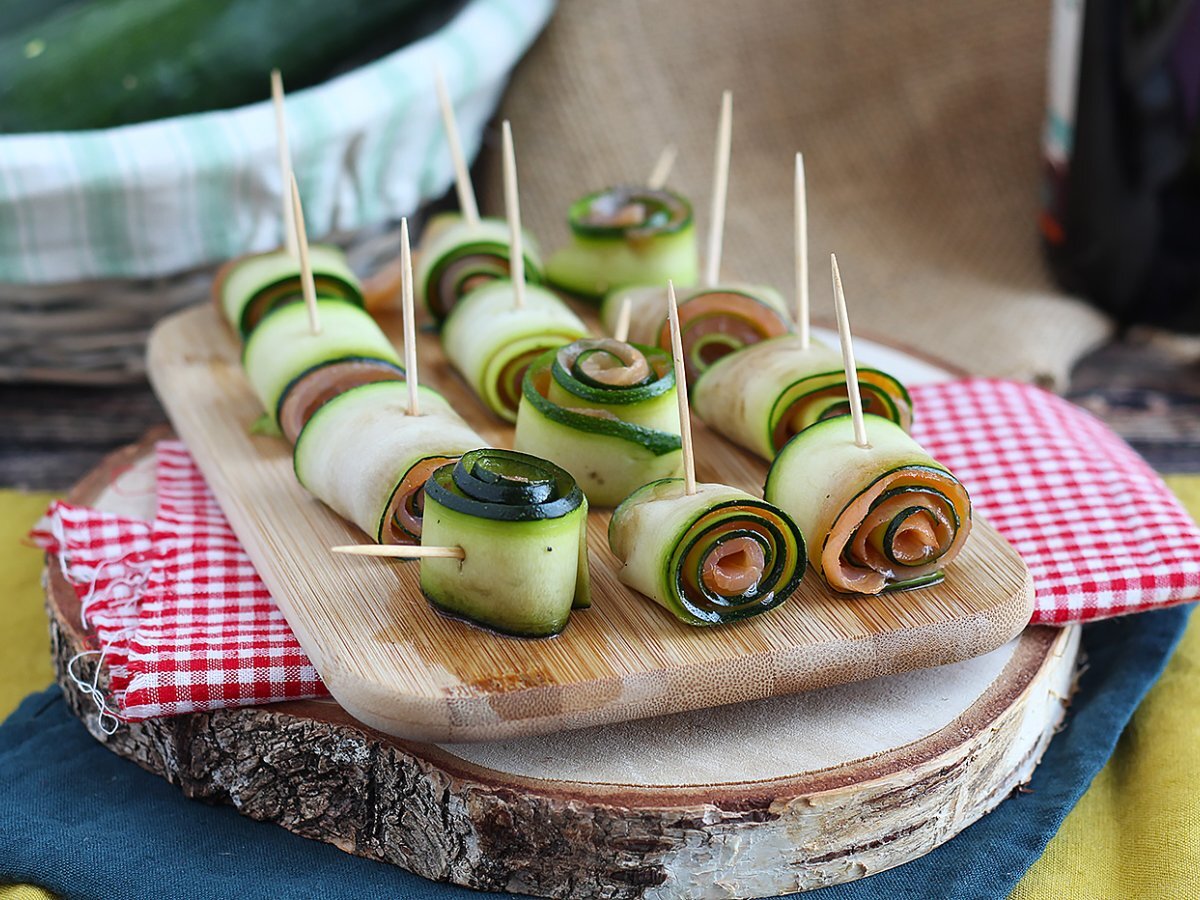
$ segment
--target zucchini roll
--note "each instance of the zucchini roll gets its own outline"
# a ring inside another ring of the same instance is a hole
[[[546,263],[546,278],[560,288],[597,301],[613,290],[639,284],[662,284],[672,279],[677,287],[693,286],[697,279],[698,257],[692,207],[685,198],[671,191],[631,187],[613,187],[587,195],[571,205],[568,217],[573,243],[552,255]]]
[[[243,341],[271,310],[282,304],[303,300],[298,260],[282,249],[270,252],[241,257],[226,263],[218,272],[213,284],[214,298],[226,319]],[[312,244],[309,250],[316,292],[319,297],[344,300],[359,306],[363,306],[363,297],[360,283],[350,268],[342,251],[335,246]]]
[[[710,428],[770,461],[791,437],[817,422],[849,413],[845,373],[840,352],[812,342],[805,350],[796,336],[785,336],[768,340],[719,359],[696,381],[691,396],[693,410]],[[898,380],[880,370],[860,367],[858,373],[863,411],[889,419],[907,431],[912,425],[912,405],[908,392]]]
[[[515,308],[512,282],[496,281],[471,293],[456,305],[451,316],[445,321],[442,336],[444,353],[490,410],[510,422],[516,422],[524,375],[531,362],[549,349],[555,349],[587,335],[587,326],[558,297],[549,291],[532,285],[526,287],[524,308]]]
[[[394,381],[355,387],[324,404],[305,425],[294,445],[293,460],[297,480],[312,494],[382,544],[415,544],[421,540],[425,482],[435,469],[459,458],[463,453],[486,445],[437,392],[420,387],[422,416],[408,416],[408,386]]]
[[[820,422],[797,434],[777,455],[769,471],[764,492],[766,499],[790,513],[808,536],[810,561],[836,591],[869,594],[920,587],[942,580],[944,568],[960,553],[971,528],[971,505],[967,491],[961,483],[895,423],[873,416],[867,418],[870,448],[855,445],[852,418],[845,416]]]
[[[427,226],[421,249],[415,260],[414,285],[417,299],[438,322],[444,320],[464,295],[495,280],[509,278],[510,234],[508,224],[502,219],[483,219],[473,225],[455,214],[436,217]],[[529,234],[523,233],[526,281],[535,284],[542,280],[542,264],[536,249],[536,243]]]
[[[395,348],[371,316],[361,308],[339,300],[317,300],[321,331],[314,335],[310,329],[306,306],[302,303],[278,307],[267,316],[248,338],[243,350],[243,364],[248,380],[271,418],[292,438],[321,404],[344,389],[366,382],[402,380],[404,376],[400,358]]]
[[[693,290],[679,300],[679,316],[686,374],[689,386],[710,366],[725,355],[768,339],[784,335],[792,330],[784,301],[777,291],[764,286],[724,285]],[[611,333],[614,329],[625,297],[631,298],[630,330],[627,337],[632,342],[656,346],[669,351],[670,338],[665,287],[641,287],[611,292],[606,296],[601,312],[604,328]]]
[[[548,461],[514,451],[482,449],[464,454],[458,463],[437,468],[426,483],[422,545],[462,547],[464,559],[427,558],[421,561],[420,584],[425,595],[437,608],[505,633],[526,636],[548,636],[562,631],[572,609],[590,606],[587,542],[587,500],[569,473]]]
[[[634,489],[654,480],[681,475],[682,456],[674,372],[670,356],[659,350],[606,339],[581,339],[556,351],[548,351],[531,364],[525,375],[515,434],[515,448],[553,461],[571,472],[593,505],[615,506]]]
[[[614,512],[609,525],[609,546],[623,564],[618,576],[622,582],[655,601],[689,625],[710,625],[730,622],[763,613],[783,603],[796,590],[806,569],[805,543],[800,529],[784,511],[731,486],[700,483],[695,494],[686,494],[683,479],[668,479],[648,484],[626,498]]]

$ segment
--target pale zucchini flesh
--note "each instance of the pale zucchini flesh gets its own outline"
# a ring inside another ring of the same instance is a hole
[[[340,300],[318,300],[317,305],[321,329],[316,335],[311,330],[304,304],[294,304],[278,307],[265,318],[246,341],[242,359],[247,378],[266,411],[277,418],[283,394],[296,378],[317,365],[341,358],[377,359],[400,367],[401,359],[395,348],[371,316],[360,307]]]
[[[488,408],[507,421],[515,422],[521,391],[522,360],[530,362],[544,351],[565,345],[586,335],[587,327],[561,299],[551,292],[535,285],[526,285],[524,308],[515,307],[512,282],[496,281],[469,294],[460,301],[444,323],[442,338],[445,355]]]
[[[791,439],[771,464],[764,491],[765,498],[790,513],[809,539],[809,560],[834,588],[848,592],[871,593],[928,582],[958,555],[970,532],[971,506],[968,494],[959,481],[894,422],[875,416],[866,416],[869,449],[855,444],[852,419],[844,416],[819,422]],[[915,516],[927,518],[926,525],[943,533],[945,538],[920,550],[925,554],[898,565],[890,545],[898,528]],[[873,516],[884,500],[899,507],[895,517],[863,534],[861,522]],[[861,539],[892,558],[883,563],[857,558],[851,549]],[[902,502],[907,494],[912,502]]]
[[[428,227],[414,265],[414,291],[418,300],[438,322],[448,316],[460,299],[471,291],[492,281],[509,278],[510,234],[507,222],[501,219],[484,218],[473,226],[460,216],[438,216]],[[533,285],[542,281],[542,265],[535,239],[527,233],[523,233],[526,281]]]
[[[327,402],[315,413],[298,436],[293,453],[293,463],[298,482],[317,498],[379,542],[385,542],[385,517],[395,492],[413,465],[428,457],[456,457],[487,444],[452,409],[439,393],[423,386],[419,389],[422,416],[408,416],[408,386],[401,382],[377,382],[352,389]]]
[[[784,602],[796,589],[806,569],[804,536],[786,513],[738,489],[726,485],[700,484],[694,494],[687,495],[682,479],[671,479],[648,484],[627,497],[614,513],[609,526],[609,546],[623,565],[618,575],[621,581],[660,605],[682,621],[694,625],[721,624],[764,613]],[[717,596],[705,588],[697,566],[726,539],[748,537],[760,543],[765,563],[759,583],[744,596]]]
[[[245,339],[261,319],[277,305],[302,300],[302,291],[298,259],[282,249],[248,256],[232,262],[220,282],[217,300],[224,316],[241,338]],[[361,306],[363,301],[361,286],[340,248],[321,244],[310,244],[309,255],[318,296],[344,300]]]

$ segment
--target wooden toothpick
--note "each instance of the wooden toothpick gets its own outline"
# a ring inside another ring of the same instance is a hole
[[[453,108],[442,72],[439,66],[435,66],[435,83],[437,96],[455,174],[456,193],[463,216],[468,224],[475,225],[479,220],[479,212],[468,166],[462,148]]]
[[[292,177],[291,160],[287,133],[283,89],[281,74],[278,69],[273,69],[270,77],[277,143],[277,153],[281,179],[282,224],[284,236],[284,248],[294,259],[298,254],[294,210],[289,188]]]
[[[352,555],[376,557],[409,559],[414,558],[436,558],[465,559],[465,550],[461,547],[409,545],[357,544],[330,547],[331,552]]]
[[[684,466],[685,492],[689,495],[696,494],[696,481],[686,374],[684,364],[678,308],[673,282],[668,280],[669,318],[673,361],[676,381],[682,451]]]
[[[795,270],[797,297],[795,319],[802,349],[807,350],[810,344],[809,271],[808,248],[808,233],[805,167],[802,154],[798,152],[795,157],[794,201],[795,205]]]
[[[838,328],[844,365],[856,445],[865,449],[870,449],[862,407],[856,364],[853,350],[851,334],[843,288],[836,254],[831,254],[832,277]]]
[[[420,416],[418,385],[418,375],[415,328],[413,278],[409,232],[406,217],[401,218],[401,283],[405,370],[405,379],[407,384],[409,402],[408,415],[413,416]]]
[[[506,210],[510,232],[510,275],[514,288],[514,306],[520,310],[525,304],[525,277],[519,199],[514,150],[510,121],[504,120],[502,124],[503,148],[504,187]]]
[[[664,187],[672,171],[677,155],[677,147],[673,144],[668,144],[662,151],[647,182],[648,187],[653,190],[659,190]]]
[[[726,89],[723,93],[716,148],[714,178],[712,196],[706,265],[706,284],[710,287],[715,286],[719,280],[731,150],[732,92]]]
[[[309,251],[304,218],[297,182],[293,172],[290,176],[290,189],[295,225],[295,233],[300,264],[301,283],[303,295],[307,310],[311,334],[320,334],[321,328],[313,275],[309,255]]]
[[[632,297],[628,295],[623,299],[614,331],[614,338],[619,341],[623,342],[627,341],[631,321],[632,303]]]

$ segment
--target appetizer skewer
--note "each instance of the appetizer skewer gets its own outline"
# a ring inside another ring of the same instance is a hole
[[[518,279],[514,281],[500,280],[475,290],[460,300],[444,323],[442,337],[446,356],[477,394],[493,412],[511,422],[515,422],[525,373],[531,363],[548,350],[557,348],[587,335],[587,326],[554,293]],[[519,202],[515,189],[515,165],[510,126],[506,120],[503,125],[506,182],[514,189],[507,191],[509,228],[515,256],[523,243],[519,214]],[[519,265],[514,272],[514,278],[520,275]]]
[[[297,480],[314,495],[382,544],[414,544],[421,541],[425,482],[438,467],[456,461],[464,452],[486,446],[486,442],[465,423],[438,392],[418,386],[410,252],[406,219],[401,220],[402,308],[404,321],[406,374],[405,385],[392,381],[360,385],[340,393],[319,407],[299,432],[292,457]]]
[[[423,594],[438,608],[510,634],[532,636],[554,635],[563,629],[572,609],[590,606],[587,542],[587,499],[568,472],[545,460],[512,451],[483,449],[466,453],[458,463],[437,468],[426,484],[422,546],[461,547],[461,559],[429,558],[422,561],[420,578]]]
[[[677,396],[684,464],[684,477],[660,480],[646,485],[627,497],[614,512],[609,527],[609,546],[624,565],[618,574],[621,581],[655,601],[684,622],[695,625],[721,624],[766,612],[782,603],[797,589],[806,567],[804,537],[787,513],[743,491],[721,484],[696,484],[686,384],[679,383]],[[678,371],[682,363],[682,347],[673,285],[668,287],[673,353]]]
[[[435,73],[439,103],[455,172],[456,189],[463,214],[445,214],[434,218],[426,225],[415,273],[415,284],[419,300],[437,322],[442,322],[465,295],[498,279],[509,279],[512,275],[512,238],[505,220],[479,217],[469,171],[458,136],[453,109],[440,70]],[[542,282],[542,264],[532,237],[524,234],[518,263],[524,267],[524,279],[535,284]]]
[[[836,591],[868,594],[920,587],[942,580],[944,568],[959,554],[971,530],[971,503],[963,485],[895,423],[874,416],[868,421],[863,414],[840,273],[833,257],[833,282],[851,415],[822,421],[794,436],[773,461],[764,490],[765,498],[790,513],[808,536],[810,561]]]
[[[794,185],[795,200],[796,334],[773,338],[723,357],[705,371],[693,385],[696,413],[708,426],[769,461],[796,434],[817,422],[850,412],[843,363],[840,353],[810,339],[809,319],[806,186],[803,159],[797,152]],[[886,417],[907,431],[912,423],[911,401],[905,387],[893,377],[877,369],[857,369],[861,400],[866,412]]]
[[[788,307],[779,293],[768,287],[732,283],[724,284],[719,281],[732,133],[732,96],[727,90],[723,95],[716,151],[711,217],[704,287],[688,292],[681,302],[679,310],[687,381],[691,383],[720,358],[756,343],[791,332]],[[630,339],[634,342],[668,348],[670,339],[667,317],[667,302],[663,290],[657,286],[628,288],[611,292],[604,299],[600,315],[606,330],[612,331],[622,304],[628,299],[632,305]]]
[[[516,422],[515,449],[544,457],[570,470],[594,506],[614,506],[644,483],[682,474],[682,450],[676,408],[675,376],[670,358],[660,350],[607,339],[581,339],[556,351],[550,350],[533,362],[523,378],[523,395]]]
[[[236,258],[224,264],[217,272],[213,285],[213,300],[240,339],[246,339],[268,313],[278,306],[298,301],[302,298],[295,225],[290,188],[293,177],[288,146],[281,80],[276,69],[271,75],[280,175],[284,245],[280,249]],[[309,251],[317,294],[322,297],[338,298],[363,306],[362,287],[339,248],[328,245],[311,245]]]
[[[246,340],[242,361],[248,380],[276,426],[289,441],[295,441],[307,421],[327,401],[356,386],[374,382],[403,380],[405,375],[395,348],[366,310],[338,299],[317,299],[298,191],[293,177],[291,187],[300,259],[302,304],[285,305],[272,311]]]

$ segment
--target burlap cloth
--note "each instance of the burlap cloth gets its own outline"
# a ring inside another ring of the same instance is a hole
[[[1036,227],[1041,171],[1040,138],[1050,9],[1036,0],[992,0],[986,3],[864,0],[562,0],[551,24],[516,72],[501,113],[513,120],[525,222],[549,250],[566,241],[565,211],[573,197],[610,183],[646,179],[663,145],[676,142],[680,153],[670,185],[693,198],[702,233],[706,229],[717,116],[722,88],[734,91],[734,135],[722,276],[770,283],[792,292],[792,173],[794,152],[804,152],[808,177],[814,316],[832,319],[828,253],[837,251],[855,329],[921,348],[974,373],[1034,380],[1061,388],[1075,360],[1110,334],[1111,324],[1101,313],[1060,293],[1043,268]],[[487,210],[503,209],[497,152],[484,159]]]

